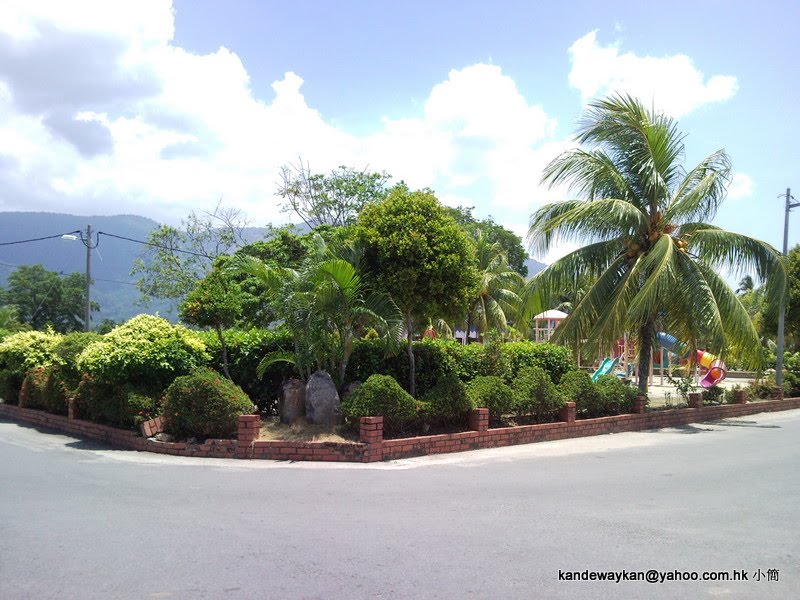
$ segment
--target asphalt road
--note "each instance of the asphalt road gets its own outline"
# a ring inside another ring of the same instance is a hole
[[[621,434],[371,465],[342,465],[179,458],[108,449],[102,446],[0,420],[0,599],[235,598],[295,599],[608,598],[800,598],[800,410],[657,431]],[[667,581],[663,583],[560,580],[558,572],[645,571],[652,569],[669,573],[745,571],[748,581]]]

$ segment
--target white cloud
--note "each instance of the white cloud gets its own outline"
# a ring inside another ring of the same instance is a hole
[[[754,188],[754,183],[752,179],[749,175],[743,173],[735,172],[732,177],[730,185],[728,187],[728,198],[734,200],[744,198],[751,196]]]
[[[303,78],[291,72],[272,84],[273,98],[256,98],[246,67],[235,53],[223,47],[209,54],[197,55],[173,44],[174,18],[168,0],[126,4],[122,14],[103,1],[67,3],[14,2],[0,17],[0,50],[8,49],[6,60],[0,55],[0,155],[0,191],[0,208],[7,210],[56,210],[83,213],[133,212],[173,222],[193,209],[209,209],[220,196],[261,223],[286,220],[274,195],[280,166],[302,157],[318,172],[344,164],[386,171],[416,187],[432,187],[449,204],[474,205],[478,216],[501,212],[504,218],[525,223],[534,203],[538,180],[537,168],[551,158],[555,121],[541,106],[528,102],[511,79],[497,66],[478,64],[451,71],[445,80],[433,86],[418,118],[384,119],[378,132],[359,138],[329,123],[302,95]]]
[[[648,105],[653,102],[657,108],[674,117],[680,117],[705,104],[727,100],[738,91],[738,83],[735,77],[727,75],[714,75],[708,79],[695,67],[691,58],[682,54],[661,57],[639,56],[631,52],[621,53],[618,44],[603,46],[597,42],[597,31],[595,30],[578,39],[569,49],[573,66],[568,77],[570,84],[581,92],[584,102],[594,97],[616,92],[626,92],[639,98]]]

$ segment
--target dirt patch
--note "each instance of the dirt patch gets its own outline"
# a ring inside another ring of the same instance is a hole
[[[344,426],[329,427],[318,425],[308,424],[302,417],[290,425],[280,423],[278,418],[262,419],[262,423],[258,440],[275,441],[320,442],[358,442],[358,434]]]

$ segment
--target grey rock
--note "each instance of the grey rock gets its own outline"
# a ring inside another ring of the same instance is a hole
[[[334,383],[330,375],[324,371],[317,371],[310,377],[306,387],[305,399],[306,417],[309,423],[331,426],[340,423],[340,399]]]
[[[291,424],[305,413],[306,403],[306,388],[304,383],[298,379],[291,379],[282,384],[281,391],[281,396],[279,406],[280,423]]]
[[[163,432],[161,433],[156,434],[155,438],[157,441],[164,442],[171,442],[173,438],[172,439],[172,435]]]
[[[359,381],[354,381],[347,384],[344,388],[342,392],[341,399],[343,400],[348,397],[359,388],[363,383]]]

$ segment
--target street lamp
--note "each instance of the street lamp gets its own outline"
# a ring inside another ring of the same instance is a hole
[[[782,387],[782,379],[784,343],[785,309],[786,293],[780,299],[777,341],[776,370],[775,382],[777,387]],[[788,253],[788,237],[789,215],[791,209],[800,206],[800,202],[791,202],[793,198],[790,193],[790,189],[787,188],[785,196],[785,215],[783,245],[783,256],[786,257]]]
[[[92,245],[91,240],[91,234],[92,232],[91,225],[87,225],[85,236],[82,231],[79,237],[72,234],[61,235],[62,239],[75,241],[79,238],[86,248],[85,298],[84,311],[84,331],[88,332],[90,329],[91,305],[90,295],[91,283],[91,251],[97,244]]]

